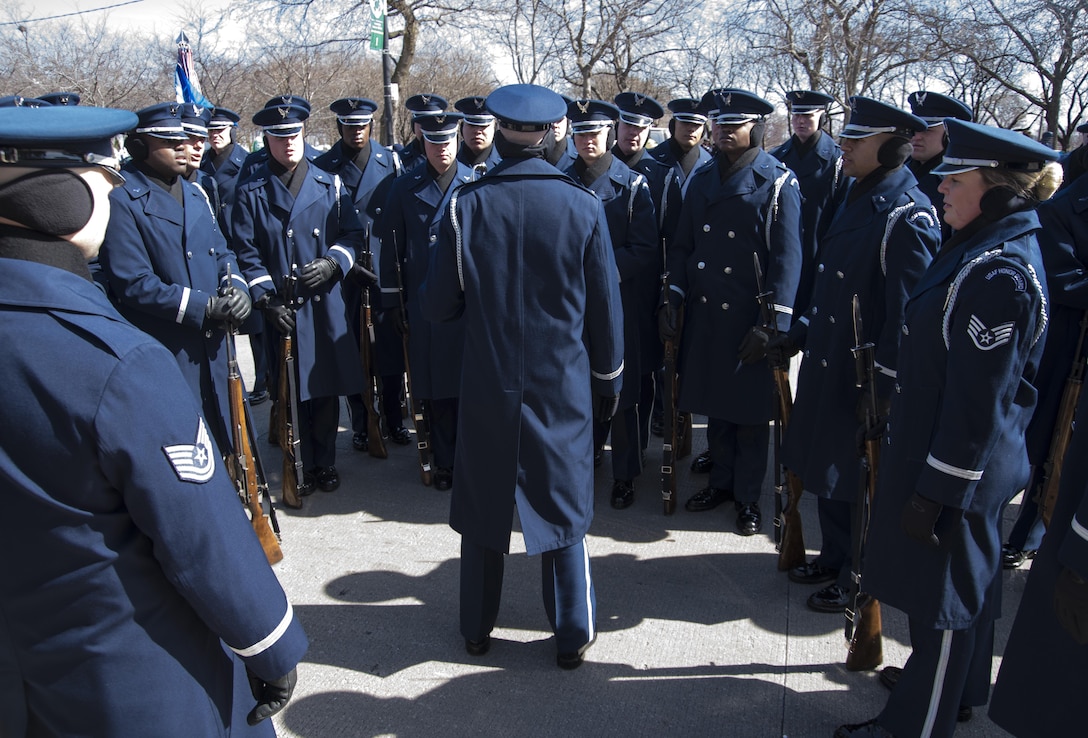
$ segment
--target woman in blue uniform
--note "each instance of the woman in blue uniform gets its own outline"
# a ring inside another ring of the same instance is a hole
[[[840,726],[835,736],[952,736],[960,708],[984,704],[988,696],[994,620],[1000,612],[1000,520],[1006,504],[1027,484],[1029,467],[1023,437],[1037,400],[1033,383],[1047,326],[1045,278],[1035,232],[1040,226],[1034,207],[1053,193],[1061,181],[1056,152],[1016,132],[948,118],[949,145],[939,168],[946,221],[954,230],[914,290],[906,308],[890,420],[881,449],[881,465],[864,565],[866,591],[909,616],[912,652],[881,714],[864,724]]]

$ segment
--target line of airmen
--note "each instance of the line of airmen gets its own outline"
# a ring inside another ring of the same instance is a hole
[[[773,392],[767,365],[804,349],[795,415],[784,440],[784,460],[819,498],[822,554],[789,574],[795,582],[833,583],[808,600],[817,611],[840,612],[846,604],[854,482],[855,442],[857,391],[850,373],[848,296],[859,293],[865,325],[877,347],[877,393],[885,420],[900,389],[898,349],[916,287],[932,280],[930,267],[942,241],[973,222],[958,218],[932,170],[943,162],[953,178],[990,160],[1025,168],[1055,158],[1024,143],[967,124],[971,113],[961,102],[932,92],[911,95],[911,113],[871,99],[854,97],[841,151],[819,128],[831,98],[799,90],[788,95],[794,135],[770,156],[761,149],[770,103],[747,91],[726,88],[671,102],[673,137],[646,156],[644,134],[664,109],[648,97],[625,92],[613,102],[574,99],[567,107],[576,155],[553,138],[549,153],[568,176],[595,192],[604,205],[623,299],[626,377],[616,418],[595,428],[596,448],[612,433],[613,507],[630,506],[647,442],[661,337],[681,340],[681,409],[707,415],[709,450],[695,465],[710,472],[710,484],[687,502],[689,511],[708,510],[732,499],[742,536],[760,531],[759,495],[765,475]],[[458,130],[492,126],[483,98],[465,98],[451,114],[437,94],[415,97],[417,142],[397,153],[351,135],[368,128],[377,104],[357,97],[334,102],[343,140],[323,157],[307,151],[301,138],[310,107],[298,97],[273,98],[253,119],[266,133],[265,162],[244,162],[236,149],[216,148],[203,177],[199,155],[204,135],[236,124],[237,114],[166,103],[139,111],[124,186],[116,190],[100,266],[124,314],[172,349],[224,450],[221,332],[221,323],[243,324],[255,304],[272,327],[297,331],[301,347],[305,469],[320,489],[336,489],[335,438],[340,395],[358,395],[361,382],[349,274],[357,287],[379,281],[395,327],[410,326],[414,391],[432,404],[436,460],[444,488],[452,485],[458,383],[448,368],[457,364],[457,324],[428,325],[419,313],[418,290],[445,209],[458,184],[476,180],[497,162],[495,147],[475,133],[454,156]],[[985,606],[989,567],[969,560],[963,576],[976,582],[989,630],[959,656],[966,670],[951,712],[941,707],[926,730],[985,702],[990,682],[972,665],[992,650],[992,608]],[[1045,265],[1029,253],[1000,267],[1018,292],[1036,296],[1023,359],[1033,368],[1024,378],[1046,390],[1035,372],[1045,320]],[[1011,342],[997,317],[974,314],[965,334],[977,350],[989,352]],[[902,523],[908,533],[937,529],[941,506],[914,490]],[[759,260],[771,302],[771,320],[760,315],[751,253]],[[932,456],[927,473],[966,479],[979,472]],[[298,275],[305,297],[297,311],[281,304],[285,276]],[[967,170],[948,169],[949,131],[963,136]],[[965,603],[966,620],[937,620],[953,629],[979,629],[979,610]],[[1026,483],[1012,467],[997,484],[1009,499]],[[884,735],[889,729],[873,723],[845,728],[843,735]],[[378,274],[367,274],[356,261],[362,251],[378,252]],[[1006,200],[983,214],[994,221],[1020,211]],[[995,529],[1004,503],[989,506],[981,519]],[[712,124],[714,156],[699,144],[707,120]],[[402,315],[388,299],[400,292],[399,270],[408,306]],[[1007,428],[1013,447],[1031,407]],[[913,616],[926,608],[924,593],[903,605]],[[971,281],[965,268],[951,282],[958,291]],[[669,292],[657,292],[661,269],[670,275]]]

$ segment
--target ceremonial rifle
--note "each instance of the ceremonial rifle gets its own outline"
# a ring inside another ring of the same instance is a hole
[[[403,347],[407,393],[413,416],[413,421],[417,438],[421,482],[426,486],[432,486],[432,473],[430,459],[429,428],[422,401],[417,399],[413,391],[409,359],[409,330],[405,292],[396,233],[395,229],[392,234],[395,270],[397,281],[400,312],[402,343]]]
[[[298,386],[294,336],[297,329],[293,329],[280,338],[280,367],[277,394],[278,442],[283,451],[282,486],[281,501],[296,510],[302,507],[303,486],[305,482],[301,452],[301,443],[298,434]],[[284,276],[284,299],[286,307],[292,311],[296,311],[297,278],[294,273],[296,267],[292,264],[292,274]]]
[[[1043,479],[1039,486],[1040,491],[1038,500],[1042,521],[1048,527],[1055,507],[1060,487],[1061,475],[1064,458],[1071,438],[1076,409],[1082,389],[1086,358],[1081,354],[1088,326],[1088,310],[1082,316],[1080,323],[1081,327],[1075,352],[1073,364],[1064,388],[1056,424],[1053,431],[1047,459],[1043,467]]]
[[[664,423],[663,436],[663,454],[661,470],[661,486],[664,514],[669,515],[675,511],[677,483],[675,465],[676,458],[675,451],[679,447],[681,428],[681,420],[677,411],[678,380],[676,370],[677,347],[675,338],[664,341],[664,380],[663,419]],[[669,300],[669,274],[666,270],[662,276],[662,286],[663,302],[661,309],[667,311],[673,310]],[[678,332],[682,323],[683,307],[676,308],[675,324]]]
[[[375,391],[376,376],[373,369],[373,357],[375,333],[371,303],[371,284],[365,283],[362,288],[362,334],[360,338],[360,352],[364,383],[363,397],[367,415],[368,454],[373,457],[384,459],[388,456],[381,429],[381,417],[377,404],[380,393]],[[366,249],[361,256],[362,267],[373,274],[373,257],[370,244],[370,227],[367,226],[364,236]]]
[[[879,439],[873,431],[879,422],[874,362],[875,345],[870,341],[863,343],[864,335],[859,299],[855,293],[852,304],[855,345],[852,351],[855,361],[856,387],[866,393],[866,403],[864,429],[864,451],[859,464],[859,491],[853,527],[853,557],[851,573],[852,593],[850,602],[845,610],[845,638],[849,645],[845,668],[851,671],[872,670],[882,663],[882,621],[879,601],[862,590],[862,562],[868,531],[871,506],[875,492],[879,455]]]
[[[774,380],[776,400],[776,412],[774,420],[775,460],[775,524],[779,555],[777,567],[781,572],[803,565],[805,561],[805,551],[802,522],[799,509],[803,488],[801,479],[787,468],[784,474],[780,461],[780,444],[792,412],[792,396],[787,365],[780,365],[768,360]],[[752,252],[758,292],[757,296],[764,324],[773,336],[779,335],[772,305],[773,293],[765,290],[762,267],[757,252]],[[787,502],[783,505],[783,476],[788,490]]]
[[[228,390],[233,446],[231,457],[232,477],[239,495],[249,511],[252,525],[269,563],[274,564],[284,559],[279,543],[279,530],[275,515],[275,509],[268,494],[268,488],[260,463],[254,431],[244,394],[244,388],[234,345],[235,329],[228,322],[226,339],[228,370]],[[268,502],[269,513],[265,515],[261,501],[262,497]]]

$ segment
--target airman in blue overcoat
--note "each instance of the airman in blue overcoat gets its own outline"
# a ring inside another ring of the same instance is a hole
[[[576,669],[595,636],[595,592],[584,538],[593,516],[592,415],[606,420],[614,410],[623,375],[623,335],[618,276],[600,200],[544,161],[546,130],[564,115],[565,105],[557,94],[536,85],[511,85],[498,89],[488,97],[488,109],[500,120],[499,140],[503,161],[484,177],[457,190],[445,215],[422,293],[423,317],[441,322],[463,316],[466,334],[451,524],[462,536],[461,583],[461,628],[469,654],[485,654],[498,613],[504,553],[508,552],[515,504],[528,554],[541,554],[545,608],[556,636],[558,666]]]
[[[340,484],[335,465],[335,442],[339,413],[339,397],[363,391],[357,343],[352,336],[340,280],[352,267],[364,234],[352,202],[339,177],[313,165],[304,156],[302,142],[304,121],[310,116],[308,110],[295,104],[276,104],[254,114],[254,123],[264,128],[270,151],[270,159],[238,188],[232,226],[234,248],[255,302],[265,313],[266,323],[282,333],[294,330],[299,384],[299,425],[305,475],[325,491],[334,491]],[[291,307],[284,304],[287,277],[298,277],[297,301]]]
[[[486,98],[479,96],[469,96],[454,102],[454,108],[464,115],[461,125],[461,143],[457,153],[458,161],[468,166],[473,172],[473,176],[477,179],[493,168],[502,160],[494,143],[496,124],[495,118],[486,109]]]
[[[843,173],[852,183],[820,241],[811,304],[786,335],[775,341],[804,349],[793,410],[783,441],[782,462],[801,478],[805,489],[817,496],[822,549],[815,559],[789,571],[790,580],[801,583],[833,582],[807,599],[810,607],[822,612],[843,612],[850,592],[854,512],[859,496],[856,432],[865,415],[857,410],[868,396],[868,388],[857,389],[856,365],[851,350],[855,345],[852,299],[857,294],[864,334],[859,339],[875,344],[876,392],[880,408],[890,404],[896,370],[903,311],[911,291],[927,267],[940,242],[940,220],[905,164],[909,154],[909,140],[925,123],[909,113],[869,98],[851,97],[851,118],[842,132]]]
[[[789,327],[801,266],[801,198],[796,176],[761,148],[763,127],[774,106],[746,90],[715,90],[714,136],[719,153],[713,161],[694,173],[683,205],[679,228],[668,258],[670,286],[669,304],[684,307],[679,359],[680,409],[708,416],[708,437],[712,462],[710,485],[687,501],[689,511],[709,510],[729,499],[736,500],[738,533],[754,535],[762,525],[758,501],[766,471],[774,384],[764,353],[770,336],[764,320],[772,320],[782,332]],[[765,278],[764,290],[774,294],[769,319],[762,316],[753,254],[757,255]],[[677,310],[661,310],[662,339],[677,330],[670,320]]]
[[[682,189],[682,195],[686,195],[691,175],[712,159],[711,155],[702,145],[706,132],[709,111],[702,101],[689,98],[678,98],[669,102],[667,106],[672,115],[668,127],[671,135],[664,143],[651,150],[650,155],[657,160],[673,168]]]
[[[182,127],[182,106],[176,103],[163,103],[138,111],[139,122],[125,143],[133,159],[125,165],[126,182],[110,194],[111,205],[109,223],[99,260],[122,314],[137,327],[156,338],[170,350],[204,411],[211,433],[223,454],[231,451],[225,346],[225,323],[240,324],[251,311],[248,290],[234,256],[221,233],[206,194],[185,179],[188,135]],[[219,295],[232,289],[232,296]]]
[[[1052,195],[1061,179],[1055,151],[1015,132],[947,118],[949,143],[939,173],[946,219],[954,231],[914,289],[906,307],[890,419],[880,451],[881,461],[862,573],[864,589],[883,603],[908,614],[912,651],[882,712],[870,722],[840,727],[835,736],[952,736],[960,709],[985,704],[988,698],[995,618],[1001,613],[1000,520],[1006,504],[1027,484],[1029,471],[1023,436],[1036,402],[1035,374],[1042,351],[1047,321],[1045,277],[1035,233],[1040,225],[1033,206]]]
[[[219,194],[220,206],[219,222],[222,230],[229,229],[231,218],[230,212],[233,205],[239,173],[247,155],[246,149],[232,140],[232,131],[236,129],[240,117],[236,112],[222,107],[213,107],[207,125],[209,141],[200,165],[201,170],[211,175],[216,182]],[[229,233],[224,233],[227,237],[229,242]]]
[[[421,131],[427,163],[393,183],[386,201],[380,225],[381,246],[380,280],[387,303],[395,302],[399,312],[401,299],[407,311],[397,319],[407,321],[410,377],[414,399],[426,401],[431,448],[435,464],[434,487],[442,491],[451,489],[453,478],[464,331],[461,319],[435,324],[423,318],[420,302],[420,286],[425,280],[442,219],[451,197],[458,186],[473,180],[474,172],[470,167],[456,159],[458,126],[462,119],[460,114],[445,114],[421,120]]]
[[[912,140],[912,152],[909,166],[918,181],[920,189],[930,199],[942,221],[942,232],[946,239],[951,233],[951,227],[944,223],[943,196],[938,189],[942,178],[933,173],[935,168],[940,165],[948,140],[945,123],[946,117],[970,122],[974,118],[970,107],[956,98],[929,91],[916,91],[907,98],[912,113],[927,122],[927,129],[917,132]]]
[[[595,424],[595,448],[601,448],[611,431],[613,485],[610,504],[618,509],[629,507],[634,500],[634,480],[642,471],[639,423],[642,365],[642,340],[656,328],[655,314],[656,302],[647,302],[645,292],[647,283],[656,282],[660,250],[655,211],[646,177],[630,168],[611,153],[619,110],[605,101],[580,99],[570,102],[567,111],[579,157],[565,173],[595,193],[604,205],[613,252],[620,275],[620,291],[624,321],[624,370],[627,378],[616,415],[609,424]]]
[[[4,476],[5,514],[0,517],[0,550],[20,566],[9,567],[0,583],[0,731],[1,735],[220,736],[274,736],[268,716],[282,709],[293,691],[296,665],[306,651],[306,637],[247,520],[192,394],[171,355],[160,343],[124,320],[90,279],[87,263],[102,243],[108,217],[110,188],[120,182],[110,137],[137,126],[137,117],[128,111],[71,107],[0,111],[0,144],[7,154],[0,170],[0,207],[14,224],[0,226],[0,335],[6,348],[0,359],[6,389],[0,433],[0,474]]]

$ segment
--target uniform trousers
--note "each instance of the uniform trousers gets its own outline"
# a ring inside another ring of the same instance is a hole
[[[401,377],[397,375],[381,376],[380,389],[380,410],[387,429],[403,426],[403,419],[401,401]],[[361,433],[366,435],[368,431],[368,418],[365,401],[362,394],[346,396],[353,433]]]
[[[430,445],[435,467],[447,469],[452,469],[454,465],[459,402],[459,398],[444,398],[425,401],[425,410],[430,436]]]
[[[820,565],[838,571],[837,585],[849,588],[851,582],[850,571],[852,565],[853,545],[852,532],[856,508],[856,504],[817,496],[817,509],[822,541],[820,552],[814,561]]]
[[[640,449],[643,453],[647,449],[650,435],[651,418],[656,401],[656,392],[655,373],[642,374],[640,386],[638,430],[640,442]]]
[[[1007,539],[1009,545],[1022,551],[1037,551],[1040,547],[1045,529],[1041,517],[1041,510],[1035,496],[1043,492],[1039,485],[1034,484],[1024,492],[1017,517]],[[1041,469],[1037,468],[1034,477],[1036,481],[1042,474]]]
[[[335,445],[339,422],[339,397],[320,397],[298,403],[298,433],[301,444],[301,455],[304,471],[312,473],[315,467],[329,467],[335,465],[336,451]]]
[[[575,653],[595,638],[596,601],[587,549],[584,540],[571,546],[541,553],[543,599],[546,612],[556,639],[558,653]],[[462,635],[468,640],[479,641],[490,634],[496,623],[500,603],[505,554],[476,544],[462,536],[460,595],[460,625]]]
[[[741,425],[717,418],[709,418],[706,434],[713,466],[710,473],[709,486],[716,488],[731,490],[736,501],[742,503],[758,503],[767,469],[768,449],[770,437],[770,427],[768,423],[753,425]]]
[[[611,460],[614,479],[631,480],[640,475],[642,470],[642,450],[639,442],[640,414],[638,404],[630,407],[620,409],[609,423],[601,423],[594,421],[595,448],[600,448],[611,432]]]
[[[920,738],[950,738],[956,729],[959,707],[984,705],[988,700],[994,637],[994,622],[990,619],[980,620],[967,630],[934,630],[911,618],[909,622],[912,652],[895,687],[877,720],[880,725],[896,736],[916,736]]]

